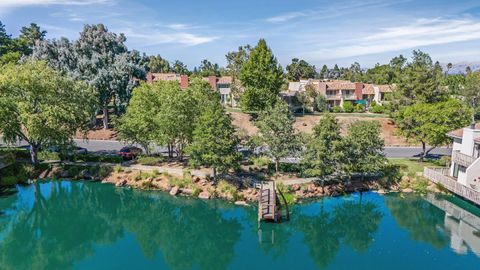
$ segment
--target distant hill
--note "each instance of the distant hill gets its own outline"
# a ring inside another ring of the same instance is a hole
[[[460,63],[455,63],[453,64],[453,68],[449,70],[448,74],[464,74],[466,71],[466,69],[469,65],[473,72],[480,69],[480,62],[458,62]],[[447,71],[447,63],[441,63],[442,67],[445,70],[443,71]]]

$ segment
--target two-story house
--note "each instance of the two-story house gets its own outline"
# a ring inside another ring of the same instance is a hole
[[[475,203],[480,205],[480,124],[477,124],[450,132],[447,135],[453,138],[452,154],[450,167],[438,169],[434,168],[424,168],[424,176],[433,182],[441,184],[450,191]]]

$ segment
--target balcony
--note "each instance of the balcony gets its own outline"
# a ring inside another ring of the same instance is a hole
[[[459,183],[453,178],[448,176],[448,168],[431,168],[425,167],[423,172],[424,177],[435,183],[440,184],[451,192],[472,202],[480,206],[480,192]]]
[[[342,94],[342,99],[347,100],[357,100],[357,96],[354,94]]]
[[[327,100],[340,100],[341,98],[342,97],[338,94],[327,94],[326,97]]]
[[[456,150],[452,152],[452,161],[457,164],[463,166],[467,168],[477,159],[473,157],[462,153],[461,152]]]

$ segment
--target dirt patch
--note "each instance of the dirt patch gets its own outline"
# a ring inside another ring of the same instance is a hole
[[[412,144],[407,142],[405,138],[397,135],[397,129],[391,118],[378,118],[346,116],[336,116],[341,126],[342,134],[345,134],[349,125],[358,120],[377,121],[381,126],[381,137],[384,139],[387,146],[407,146]],[[238,130],[242,130],[249,135],[257,134],[258,130],[253,124],[249,115],[238,112],[231,112],[233,123],[237,128]],[[309,134],[312,133],[313,128],[318,122],[322,116],[316,115],[305,115],[307,116],[296,117],[294,127],[300,132]]]

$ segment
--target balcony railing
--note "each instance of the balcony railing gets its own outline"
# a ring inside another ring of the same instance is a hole
[[[462,153],[461,152],[456,150],[452,152],[452,161],[458,164],[467,168],[477,159],[473,157]]]
[[[343,94],[342,97],[343,99],[348,100],[356,100],[357,98],[358,97],[354,94]]]
[[[327,94],[326,96],[327,100],[340,100],[341,98],[341,96],[337,94],[331,95]]]
[[[459,183],[454,179],[448,176],[448,168],[431,168],[425,167],[423,175],[432,182],[440,184],[453,193],[470,201],[480,206],[480,192]]]

